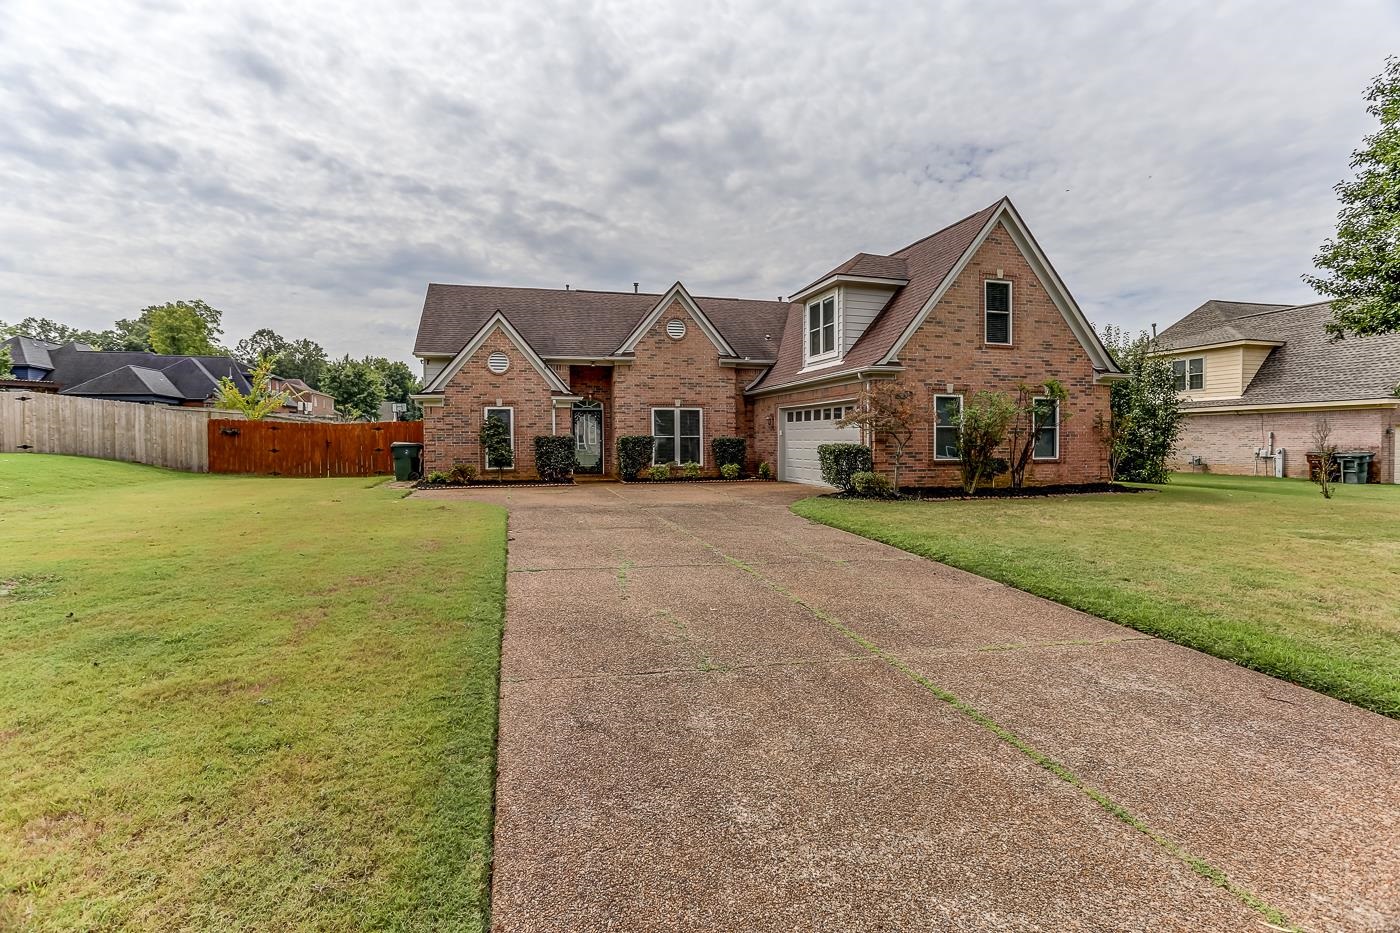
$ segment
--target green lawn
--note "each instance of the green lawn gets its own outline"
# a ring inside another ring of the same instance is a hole
[[[93,459],[0,454],[0,921],[0,929],[339,930],[478,930],[486,926],[499,644],[503,608],[505,514],[492,506],[411,499],[372,480],[306,480],[191,475]]]
[[[961,500],[888,503],[811,497],[794,505],[796,513],[940,561],[1317,690],[1394,717],[1400,717],[1400,486],[1343,486],[1330,502],[1306,481],[1177,474],[1169,485],[1134,494],[1110,494],[1015,500]]]

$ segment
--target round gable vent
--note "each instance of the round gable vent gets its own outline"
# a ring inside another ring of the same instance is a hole
[[[666,333],[671,339],[678,340],[682,339],[686,333],[686,326],[683,320],[679,319],[671,319],[666,326]]]
[[[488,356],[487,363],[487,368],[493,373],[498,375],[506,372],[509,367],[509,358],[505,352],[501,351],[495,351]]]

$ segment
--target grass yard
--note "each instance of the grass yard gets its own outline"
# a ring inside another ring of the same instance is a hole
[[[814,497],[794,504],[797,514],[934,559],[1311,688],[1393,717],[1400,717],[1400,486],[1343,486],[1330,502],[1306,481],[1178,474],[1169,485],[1138,493],[1028,499],[882,503]]]
[[[306,480],[194,475],[90,459],[0,454],[0,879],[0,930],[480,930],[486,926],[499,644],[504,597],[505,514],[485,504],[416,500],[369,480]]]

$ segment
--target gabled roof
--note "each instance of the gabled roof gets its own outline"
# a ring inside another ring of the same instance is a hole
[[[142,366],[126,365],[98,376],[81,384],[64,389],[60,394],[68,395],[97,396],[149,397],[178,402],[185,398],[179,388],[161,371]]]
[[[1183,408],[1196,409],[1299,403],[1356,401],[1391,397],[1400,383],[1400,334],[1330,340],[1323,327],[1333,317],[1330,302],[1293,306],[1251,305],[1235,302],[1208,302],[1201,308],[1216,305],[1253,308],[1230,318],[1229,330],[1247,335],[1252,340],[1282,343],[1272,349],[1240,398],[1184,401]],[[1159,335],[1157,351],[1203,346],[1224,331],[1220,325],[1201,331],[1178,327],[1193,318],[1196,311]],[[1169,347],[1162,346],[1162,339],[1170,334],[1176,338]],[[1220,314],[1220,308],[1212,308],[1211,314]]]
[[[843,280],[883,280],[894,286],[907,284],[908,278],[907,261],[901,256],[884,256],[861,252],[797,291],[791,296],[794,301],[800,300],[816,289],[828,283]]]
[[[499,329],[526,358],[555,393],[568,394],[570,390],[554,370],[549,367],[524,337],[501,312],[497,311],[486,320],[466,344],[458,351],[450,362],[421,390],[420,395],[439,395],[451,379],[471,357],[490,334]]]
[[[903,262],[908,278],[838,364],[803,372],[805,332],[801,325],[801,307],[796,304],[790,312],[777,362],[749,391],[764,391],[877,367],[898,365],[898,354],[991,231],[1004,223],[1068,323],[1100,373],[1116,374],[1120,372],[1007,198],[1003,199],[891,254],[888,258]]]
[[[50,378],[61,383],[72,390],[97,377],[128,366],[163,371],[173,366],[180,365],[174,380],[189,392],[184,398],[202,400],[212,394],[219,378],[227,376],[244,392],[248,389],[244,365],[229,357],[165,355],[142,351],[95,351],[78,344],[69,343],[50,349],[49,355],[54,365]],[[199,391],[206,383],[210,386],[207,391]],[[199,366],[190,366],[188,361],[194,361]]]
[[[544,358],[607,358],[625,342],[640,320],[658,306],[662,294],[486,286],[430,284],[425,298],[414,351],[419,356],[454,356],[497,310],[507,317],[534,350]],[[775,354],[787,305],[776,301],[689,296],[738,357],[770,361]]]
[[[633,352],[640,339],[650,330],[673,303],[680,302],[715,347],[719,355],[731,358],[735,356],[735,352],[684,287],[682,283],[678,281],[664,294],[649,313],[643,317],[615,352],[619,354],[629,354]]]

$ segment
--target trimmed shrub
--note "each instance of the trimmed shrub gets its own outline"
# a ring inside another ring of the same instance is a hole
[[[739,478],[740,472],[740,466],[736,463],[725,463],[720,468],[720,472],[723,479],[728,480],[735,480]]]
[[[451,482],[465,485],[468,484],[476,478],[477,472],[475,465],[460,463],[453,466],[448,475]]]
[[[691,461],[681,465],[681,474],[684,478],[693,479],[698,479],[701,475],[701,468],[699,463]]]
[[[895,497],[895,491],[891,479],[883,474],[867,471],[861,471],[852,474],[851,479],[852,485],[856,494],[864,498],[887,499]]]
[[[849,492],[853,487],[852,475],[862,472],[871,472],[873,468],[872,454],[870,448],[860,444],[848,443],[819,444],[818,450],[821,473],[823,481],[845,492]]]
[[[446,484],[451,481],[451,476],[447,471],[435,470],[428,473],[424,480],[425,483],[431,485],[441,485]]]
[[[722,469],[725,465],[732,464],[742,466],[746,457],[746,439],[741,437],[725,436],[712,437],[711,445],[714,463]]]
[[[758,465],[758,477],[762,480],[771,480],[773,477],[772,469],[766,460]]]
[[[624,479],[632,479],[638,476],[639,472],[650,463],[654,444],[652,435],[618,436],[616,443],[618,468],[620,477]]]
[[[663,464],[658,464],[652,466],[646,470],[646,474],[650,480],[668,480],[671,476],[671,471],[669,465]]]
[[[556,482],[566,480],[572,475],[576,466],[576,450],[574,436],[570,435],[543,435],[534,437],[535,466],[540,479],[547,482]]]

